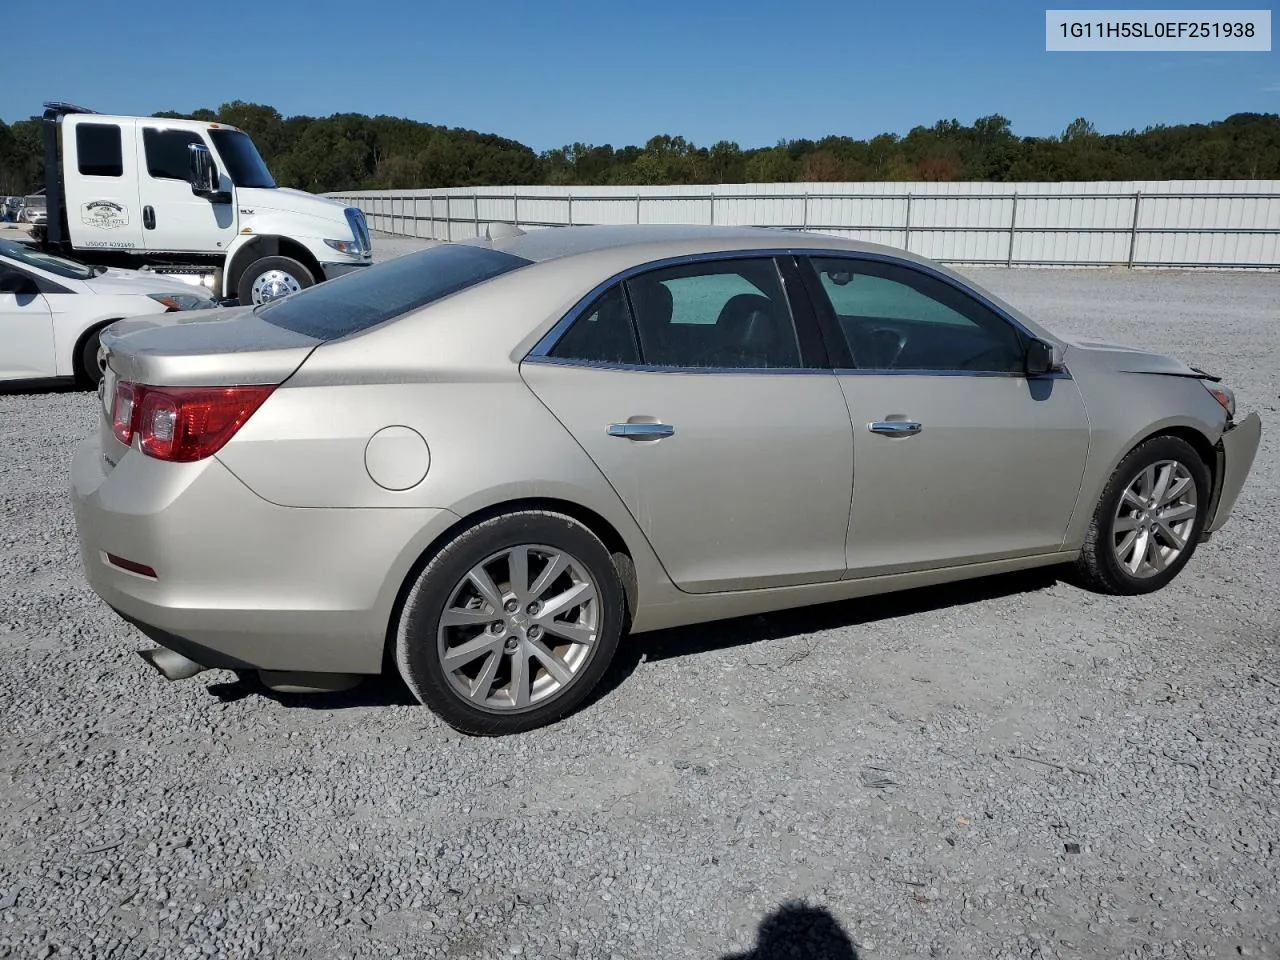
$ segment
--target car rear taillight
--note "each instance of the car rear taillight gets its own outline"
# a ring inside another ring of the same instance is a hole
[[[124,381],[117,383],[113,407],[113,433],[123,443],[130,446],[136,435],[143,453],[160,460],[183,462],[196,461],[210,456],[222,447],[262,404],[274,389],[274,385],[259,385],[220,387],[154,387]]]

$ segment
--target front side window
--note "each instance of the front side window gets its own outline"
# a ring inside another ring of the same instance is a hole
[[[76,126],[76,145],[78,172],[85,176],[118,177],[123,176],[123,158],[120,126],[112,124],[81,123]]]
[[[784,369],[802,366],[795,325],[775,262],[768,258],[706,261],[655,270],[626,281],[625,285],[637,328],[642,363],[649,365],[694,368]]]
[[[87,280],[95,276],[95,270],[69,260],[39,251],[25,244],[7,240],[0,240],[0,258],[6,257],[31,267],[37,268],[67,279]]]
[[[188,181],[190,166],[189,146],[193,144],[206,145],[198,132],[187,130],[166,130],[147,127],[143,131],[143,142],[148,173],[152,178]]]
[[[860,369],[993,373],[1021,373],[1025,369],[1023,336],[1005,319],[949,283],[909,266],[866,260],[815,257],[810,260],[855,365]]]

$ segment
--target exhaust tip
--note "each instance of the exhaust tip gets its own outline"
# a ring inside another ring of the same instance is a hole
[[[191,678],[209,668],[174,651],[161,647],[137,651],[142,658],[168,680],[173,681]]]

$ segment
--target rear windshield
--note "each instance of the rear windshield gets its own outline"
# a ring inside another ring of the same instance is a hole
[[[446,244],[368,267],[256,307],[254,312],[265,321],[291,331],[322,340],[330,340],[356,333],[518,268],[532,261],[490,249],[467,245]]]

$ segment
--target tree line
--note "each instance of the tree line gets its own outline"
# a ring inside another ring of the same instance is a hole
[[[164,112],[154,116],[227,123],[250,133],[280,185],[320,193],[351,189],[383,189],[502,185],[656,185],[808,181],[1053,181],[1280,178],[1280,114],[1239,113],[1211,123],[1157,126],[1104,135],[1081,117],[1055,137],[1016,136],[1007,118],[992,114],[967,125],[953,119],[913,128],[905,136],[888,133],[864,140],[834,134],[820,139],[784,140],[772,147],[746,148],[727,140],[701,147],[681,136],[655,135],[642,146],[572,144],[538,153],[522,143],[492,134],[380,115],[284,116],[271,106],[236,101],[188,114]],[[38,120],[0,123],[0,193],[26,193],[41,187],[43,158]]]

